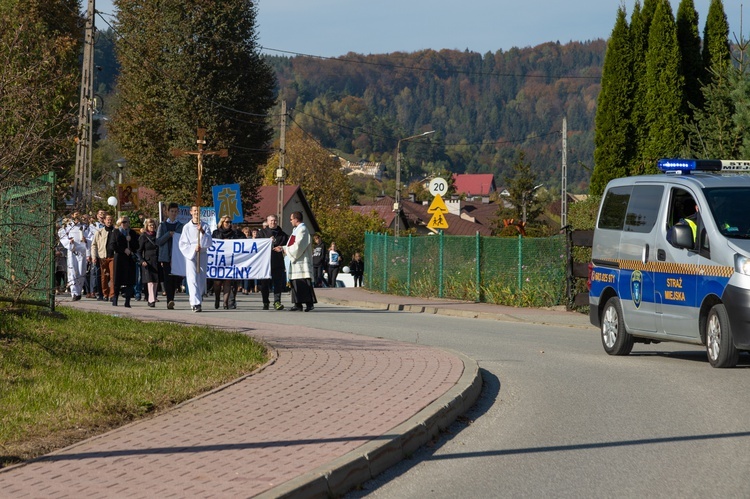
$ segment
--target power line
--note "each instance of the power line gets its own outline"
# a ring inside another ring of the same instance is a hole
[[[427,72],[438,72],[454,74],[459,74],[475,76],[492,76],[501,77],[559,79],[576,79],[601,80],[601,76],[550,75],[515,74],[509,73],[485,72],[468,71],[457,69],[446,69],[432,68],[417,66],[410,66],[394,64],[388,64],[352,59],[341,57],[330,57],[315,55],[260,46],[259,48],[263,50],[293,55],[297,56],[355,64],[383,67],[393,69],[398,69]]]
[[[217,102],[201,94],[197,94],[198,98],[209,103],[217,108],[243,115],[248,116],[266,118],[271,118],[279,116],[278,114],[261,114],[237,109]],[[156,68],[144,57],[139,60],[144,67],[153,75],[162,77],[174,81],[176,80],[170,77],[167,73],[160,68]],[[137,53],[138,49],[134,47],[130,43],[110,22],[103,17],[101,12],[96,11],[99,16],[119,38],[121,42],[127,45]],[[259,123],[243,121],[231,116],[223,114],[227,118],[244,123],[262,126],[268,126],[268,123]],[[187,92],[192,94],[189,88],[182,87],[178,81],[176,85]]]

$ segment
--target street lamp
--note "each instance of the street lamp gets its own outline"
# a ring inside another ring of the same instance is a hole
[[[524,227],[526,224],[526,214],[527,216],[526,209],[528,195],[534,192],[538,188],[543,186],[543,184],[540,184],[536,186],[529,190],[524,192],[522,198],[522,208],[523,206],[522,221]]]
[[[394,231],[395,237],[398,238],[400,234],[400,224],[401,202],[401,184],[400,145],[403,142],[422,137],[435,133],[435,131],[431,130],[415,135],[400,139],[397,144],[396,155],[396,191],[394,207],[394,211],[396,215]]]

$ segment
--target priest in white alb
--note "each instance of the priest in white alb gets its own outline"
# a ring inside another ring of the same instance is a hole
[[[186,268],[185,273],[188,286],[191,309],[195,312],[201,312],[202,297],[206,290],[207,262],[207,252],[212,244],[211,232],[209,226],[200,220],[200,211],[198,206],[193,205],[190,211],[192,220],[184,225],[179,241],[179,249],[185,259]]]

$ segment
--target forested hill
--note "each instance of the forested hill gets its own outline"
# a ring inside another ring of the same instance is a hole
[[[328,148],[348,158],[384,162],[390,170],[395,164],[393,157],[398,139],[429,130],[435,130],[432,141],[437,146],[423,147],[412,143],[401,146],[405,153],[402,164],[411,177],[419,177],[442,169],[460,173],[493,172],[501,185],[519,151],[523,151],[538,179],[554,191],[560,185],[562,117],[568,117],[568,190],[585,193],[593,164],[594,119],[606,44],[602,39],[588,42],[548,43],[535,47],[484,54],[449,50],[371,55],[350,54],[336,59],[320,59],[303,56],[288,57],[268,56],[268,60],[277,72],[280,98],[286,100],[294,125],[298,125]]]

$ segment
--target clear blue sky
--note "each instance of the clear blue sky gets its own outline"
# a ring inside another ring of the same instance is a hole
[[[468,49],[479,53],[536,45],[550,41],[566,42],[608,38],[614,25],[619,1],[611,0],[432,0],[257,0],[259,7],[258,25],[261,45],[270,48],[321,56],[339,56],[351,52],[374,54],[400,51],[411,52],[423,49]],[[724,0],[723,4],[730,24],[730,34],[740,35],[740,0]],[[701,36],[703,30],[710,0],[693,0],[699,15]],[[97,11],[113,12],[112,0],[96,0]],[[623,0],[629,16],[636,0]],[[746,14],[745,38],[750,38],[750,18]],[[671,0],[675,14],[680,0]],[[106,27],[101,20],[96,20],[99,27]],[[750,10],[750,0],[745,9]]]

